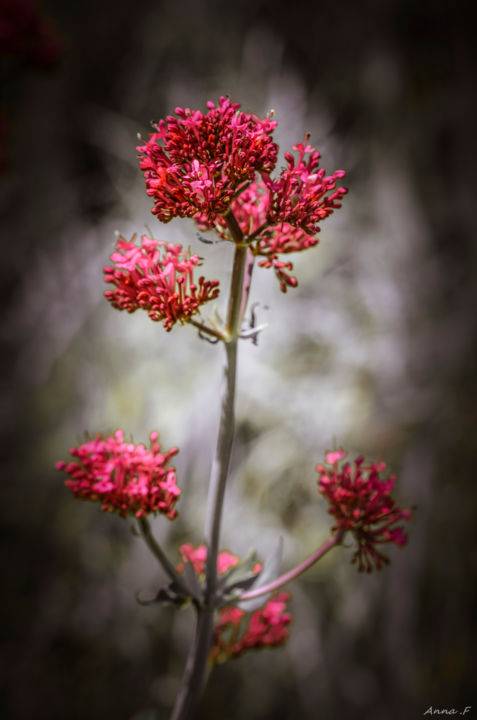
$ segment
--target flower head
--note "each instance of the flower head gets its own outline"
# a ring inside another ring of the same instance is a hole
[[[182,246],[151,239],[143,235],[139,246],[135,243],[136,234],[130,242],[120,236],[117,243],[117,249],[111,256],[111,260],[115,263],[115,267],[104,267],[104,280],[114,285],[116,289],[105,291],[105,296],[115,308],[131,313],[140,308],[145,309],[153,321],[161,321],[168,332],[176,322],[183,324],[200,311],[199,306],[219,296],[218,280],[207,281],[201,276],[198,280],[198,286],[194,281],[194,268],[200,265],[200,257],[182,251]]]
[[[271,139],[271,134],[277,123],[268,117],[264,119],[239,111],[240,105],[234,104],[227,98],[221,97],[217,108],[212,102],[207,102],[208,112],[204,114],[198,110],[177,107],[175,111],[176,117],[170,116],[156,124],[156,132],[150,135],[149,141],[137,148],[140,154],[140,166],[145,176],[147,193],[154,199],[153,213],[163,222],[168,222],[174,217],[192,217],[201,216],[203,220],[213,222],[213,216],[227,212],[236,193],[254,179],[256,172],[270,173],[275,167],[278,147]]]
[[[177,447],[161,453],[157,432],[151,432],[149,449],[142,444],[135,445],[131,442],[126,442],[122,431],[118,430],[111,436],[104,437],[100,434],[76,448],[71,448],[70,453],[78,461],[68,462],[58,461],[56,468],[64,471],[72,478],[64,482],[77,498],[100,502],[104,511],[113,512],[117,510],[122,517],[129,515],[141,517],[149,513],[161,513],[170,519],[174,519],[178,512],[173,508],[180,494],[176,481],[175,467],[166,467],[171,459],[178,451]]]
[[[331,176],[325,177],[325,169],[318,169],[319,153],[309,146],[300,143],[292,148],[299,151],[299,157],[295,167],[295,158],[289,152],[285,156],[289,166],[273,181],[267,173],[262,173],[262,179],[257,179],[242,191],[232,202],[231,208],[245,237],[249,239],[250,246],[255,255],[260,257],[259,266],[274,269],[282,292],[286,292],[288,287],[297,287],[297,279],[291,273],[293,265],[289,258],[289,254],[303,251],[318,244],[319,240],[316,236],[320,230],[319,223],[341,206],[340,201],[348,189],[342,187],[336,188],[336,180],[345,176],[344,171],[338,170]],[[228,238],[226,221],[220,214],[214,217],[197,215],[195,219],[201,230],[207,230],[213,225],[220,237]],[[308,161],[303,160],[306,153],[310,155]]]
[[[336,522],[332,530],[350,530],[355,537],[358,547],[352,558],[353,563],[358,562],[358,570],[371,572],[374,564],[379,571],[390,560],[377,549],[377,545],[393,542],[402,547],[407,541],[407,536],[402,526],[395,526],[400,520],[410,520],[411,512],[398,507],[391,495],[396,480],[395,476],[381,478],[380,474],[386,469],[386,463],[377,463],[365,464],[363,457],[358,457],[353,464],[349,463],[340,464],[346,454],[342,449],[326,454],[326,465],[316,465],[319,476],[319,491],[324,495],[331,505],[329,512],[335,517]]]
[[[291,614],[287,612],[287,603],[291,597],[289,592],[282,592],[275,595],[258,610],[250,614],[247,623],[246,617],[247,613],[238,607],[230,606],[220,610],[218,619],[214,628],[213,641],[210,657],[212,661],[223,662],[229,658],[238,656],[247,650],[282,646],[289,634],[288,627],[292,619]]]
[[[319,223],[331,214],[333,210],[341,207],[341,200],[348,191],[343,187],[336,187],[336,181],[345,176],[345,171],[338,170],[328,177],[324,168],[319,169],[319,163],[320,153],[310,146],[303,143],[299,143],[292,148],[299,153],[297,162],[291,153],[286,153],[285,157],[288,167],[282,171],[278,178],[274,180],[264,175],[264,179],[269,190],[270,196],[267,216],[270,224],[288,223],[294,227],[300,228],[309,235],[314,235],[320,231]],[[307,154],[309,159],[304,160]]]
[[[286,611],[287,603],[291,596],[286,592],[273,595],[258,611],[250,613],[234,605],[221,608],[218,612],[218,617],[214,628],[213,641],[210,657],[211,662],[223,662],[233,656],[237,656],[250,649],[256,649],[264,647],[275,647],[283,644],[288,636],[288,626],[291,621],[291,615]],[[186,562],[190,562],[198,576],[204,576],[207,553],[206,545],[202,545],[195,547],[190,544],[184,544],[179,549],[183,561],[176,566],[177,570],[182,573]],[[229,569],[239,564],[241,558],[227,551],[223,551],[218,554],[217,563],[217,568],[219,575],[223,575]],[[262,568],[261,563],[256,563],[253,569],[253,573],[259,573]]]

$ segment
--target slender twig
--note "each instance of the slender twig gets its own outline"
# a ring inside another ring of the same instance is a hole
[[[138,518],[139,531],[151,551],[169,577],[186,596],[190,594],[186,586],[183,582],[181,577],[177,572],[175,568],[166,555],[154,537],[148,520],[146,517]]]
[[[270,222],[266,221],[261,225],[251,234],[247,237],[247,241],[250,242],[256,239],[259,234],[269,226],[269,223]]]
[[[224,334],[220,331],[216,329],[203,324],[200,322],[193,319],[189,321],[194,327],[199,328],[200,332],[208,334],[219,340],[225,340]]]
[[[344,535],[345,530],[341,530],[332,536],[312,554],[297,566],[288,571],[269,583],[254,590],[246,591],[240,596],[239,601],[252,599],[269,593],[280,588],[302,574],[320,559],[332,548],[339,545]]]

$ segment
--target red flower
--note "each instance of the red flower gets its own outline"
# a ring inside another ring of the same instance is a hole
[[[359,571],[371,572],[374,564],[379,571],[390,560],[376,548],[377,545],[393,542],[402,547],[407,541],[407,536],[402,526],[394,525],[401,520],[410,520],[411,514],[409,510],[403,510],[396,505],[391,495],[396,480],[395,475],[381,479],[380,475],[386,468],[386,463],[372,463],[365,466],[363,457],[358,457],[353,464],[345,463],[340,467],[340,462],[346,454],[342,449],[325,454],[327,466],[318,465],[317,470],[320,476],[319,483],[319,490],[331,504],[330,512],[335,518],[336,522],[331,531],[350,530],[357,541],[358,547],[352,558],[353,563],[357,562]]]
[[[271,195],[263,181],[253,182],[232,204],[232,209],[238,221],[245,236],[257,233],[253,249],[254,253],[264,259],[259,261],[258,266],[268,268],[273,267],[282,291],[286,293],[287,287],[296,287],[298,283],[295,277],[288,273],[294,269],[291,260],[283,260],[278,256],[302,251],[318,244],[318,239],[313,237],[300,228],[295,227],[285,221],[278,224],[269,224],[269,210],[271,199]],[[224,220],[220,217],[217,223],[225,228]]]
[[[102,502],[102,510],[112,512],[117,510],[122,517],[129,515],[141,517],[149,513],[161,513],[174,520],[178,512],[173,508],[181,492],[176,483],[175,467],[166,467],[172,457],[179,451],[176,447],[162,454],[158,439],[158,432],[150,433],[150,449],[141,444],[136,445],[124,441],[123,431],[118,430],[112,436],[104,437],[100,434],[77,448],[71,448],[70,453],[78,462],[57,462],[56,468],[64,471],[72,478],[64,483],[78,499]]]
[[[151,134],[148,142],[137,148],[141,156],[140,167],[144,171],[147,192],[154,200],[153,212],[161,222],[168,222],[174,217],[201,217],[204,222],[214,223],[214,216],[226,212],[237,192],[253,180],[256,172],[270,173],[275,167],[278,148],[270,136],[277,123],[268,118],[262,119],[239,111],[240,104],[232,104],[228,98],[221,97],[217,109],[212,102],[206,103],[209,109],[206,114],[186,108],[176,108],[175,113],[178,117],[170,116],[156,124],[156,132]]]
[[[264,258],[257,263],[262,267],[274,269],[282,292],[286,292],[288,287],[297,287],[297,278],[290,274],[293,269],[293,264],[288,258],[283,260],[282,255],[303,251],[318,244],[318,238],[314,237],[320,230],[316,222],[325,218],[341,205],[336,201],[348,191],[344,188],[340,188],[326,197],[322,197],[334,187],[334,179],[344,176],[344,171],[335,171],[333,178],[323,178],[325,171],[321,170],[317,173],[311,173],[318,161],[319,153],[313,153],[307,166],[303,163],[304,146],[300,144],[294,147],[302,150],[296,169],[283,171],[277,181],[255,181],[240,194],[232,203],[231,208],[245,237],[252,238],[251,247],[255,255]],[[214,228],[221,238],[228,239],[227,226],[223,217],[216,215]],[[210,217],[195,217],[200,230],[209,230],[211,223]],[[294,163],[293,157],[287,153],[289,165]],[[321,181],[316,180],[321,175]],[[307,152],[313,148],[306,148]]]
[[[275,595],[265,603],[262,608],[250,614],[236,606],[228,606],[220,609],[214,629],[213,640],[210,656],[211,662],[223,662],[233,656],[237,656],[250,649],[257,649],[263,647],[275,647],[283,644],[288,636],[288,626],[291,621],[291,616],[286,610],[287,603],[291,596],[285,592]],[[195,547],[188,543],[179,548],[183,561],[176,566],[177,570],[182,573],[186,562],[191,562],[196,573],[200,576],[204,576],[207,551],[205,544]],[[227,551],[222,551],[217,557],[217,568],[219,575],[224,574],[228,569],[237,565],[240,561],[239,557]],[[253,573],[259,573],[263,566],[257,562],[253,569]]]
[[[117,249],[111,256],[111,260],[115,263],[115,267],[104,267],[104,280],[115,285],[116,290],[108,290],[104,294],[114,307],[131,313],[140,308],[145,309],[153,321],[161,321],[168,332],[177,321],[183,324],[189,320],[191,316],[200,312],[199,306],[219,296],[218,280],[208,281],[199,276],[198,287],[194,282],[193,269],[201,264],[198,256],[182,252],[182,246],[155,240],[143,235],[139,246],[135,244],[136,234],[130,242],[119,236]]]
[[[310,146],[299,143],[292,149],[298,151],[299,155],[297,162],[291,153],[284,154],[289,168],[282,171],[277,180],[272,180],[264,174],[263,176],[270,194],[267,216],[270,224],[288,223],[293,226],[300,228],[309,235],[314,235],[320,231],[319,223],[331,214],[333,210],[341,207],[340,201],[348,191],[343,187],[336,188],[336,180],[343,178],[346,172],[342,170],[337,170],[330,176],[326,176],[324,169],[318,169],[320,153]],[[309,154],[308,162],[304,160],[305,154]]]

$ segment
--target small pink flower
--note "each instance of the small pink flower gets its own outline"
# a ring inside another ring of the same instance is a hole
[[[352,558],[353,563],[357,562],[359,571],[371,572],[374,564],[379,571],[390,560],[377,549],[377,545],[394,542],[400,547],[407,543],[407,536],[402,526],[395,526],[400,520],[411,520],[411,512],[398,507],[391,495],[396,479],[394,475],[383,479],[380,475],[387,467],[384,462],[365,465],[362,456],[356,459],[353,465],[347,462],[340,466],[340,462],[346,455],[343,449],[326,453],[327,466],[317,465],[319,476],[319,491],[324,495],[331,505],[329,512],[335,517],[336,523],[332,528],[333,532],[340,530],[350,530],[355,537],[358,547]]]
[[[340,448],[334,451],[329,451],[325,453],[326,463],[330,465],[333,465],[337,463],[345,457],[347,453],[342,449]]]
[[[286,611],[287,603],[291,596],[287,592],[275,594],[272,598],[265,602],[263,607],[253,613],[248,613],[236,606],[228,606],[220,609],[214,629],[213,642],[210,656],[211,662],[223,662],[233,656],[237,656],[250,649],[256,649],[264,647],[275,647],[283,644],[288,636],[288,626],[292,619],[290,614]],[[195,547],[188,543],[181,546],[179,550],[183,561],[176,566],[177,572],[183,573],[186,562],[190,562],[198,575],[204,577],[207,552],[205,544]],[[220,575],[224,574],[228,569],[237,565],[240,561],[239,557],[227,551],[221,551],[217,559],[217,570]],[[256,563],[252,571],[257,574],[262,568],[261,563]]]
[[[169,332],[176,322],[183,324],[200,311],[199,306],[217,297],[219,293],[218,280],[208,281],[199,276],[198,287],[194,280],[194,268],[201,264],[199,257],[182,251],[182,246],[155,240],[143,235],[139,246],[135,244],[135,234],[130,242],[120,236],[117,243],[117,249],[110,257],[116,266],[104,268],[104,280],[115,285],[115,290],[108,290],[104,294],[114,307],[131,313],[140,308],[145,309],[153,321],[163,321],[163,325]]]
[[[179,549],[183,562],[178,564],[176,568],[179,572],[183,572],[185,563],[190,562],[198,575],[203,575],[205,572],[205,566],[207,555],[207,549],[205,543],[196,547],[189,543],[184,543]],[[224,574],[228,569],[237,565],[240,561],[239,557],[227,551],[223,551],[219,553],[217,560],[217,571],[219,575]]]
[[[175,108],[176,117],[170,116],[158,123],[148,142],[137,148],[140,155],[140,166],[145,176],[147,193],[154,199],[153,213],[163,222],[168,222],[174,217],[201,217],[203,222],[214,223],[214,216],[227,212],[235,195],[253,180],[256,172],[270,173],[275,167],[278,147],[270,137],[277,123],[269,118],[264,119],[239,111],[240,105],[231,103],[228,98],[221,97],[217,108],[209,101],[207,114],[187,108]]]
[[[56,469],[64,471],[72,478],[64,482],[76,498],[100,502],[104,511],[113,512],[117,510],[122,517],[129,515],[141,517],[149,513],[161,513],[170,519],[175,519],[177,512],[174,507],[180,494],[176,481],[175,467],[166,467],[171,459],[178,451],[177,447],[162,453],[158,440],[158,432],[150,433],[150,448],[126,442],[122,431],[118,430],[111,436],[104,437],[100,434],[76,448],[71,448],[70,453],[77,461],[56,463]]]

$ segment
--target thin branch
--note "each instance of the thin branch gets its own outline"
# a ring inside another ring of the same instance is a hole
[[[198,321],[192,319],[189,321],[194,327],[198,328],[200,332],[208,334],[219,340],[225,341],[226,338],[222,332],[213,328],[203,324]]]
[[[300,564],[269,583],[254,590],[254,589],[244,592],[240,597],[238,601],[243,601],[262,596],[280,588],[302,574],[320,559],[332,548],[340,544],[345,532],[343,529],[331,537],[311,555]]]
[[[146,517],[138,518],[139,531],[149,548],[171,580],[175,583],[178,588],[184,593],[186,597],[190,595],[190,593],[180,576],[154,537],[148,520]]]
[[[257,238],[263,230],[264,230],[268,227],[270,223],[266,221],[259,226],[252,234],[247,237],[247,240],[249,243]]]

